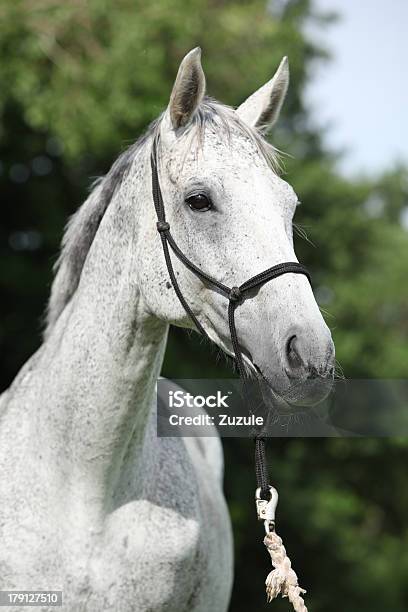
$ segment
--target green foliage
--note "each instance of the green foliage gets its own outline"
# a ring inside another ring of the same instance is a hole
[[[291,50],[294,80],[301,85],[305,77],[303,58],[315,58],[320,52],[300,34],[298,26],[306,13],[306,3],[293,3],[293,16],[280,22],[266,16],[264,1],[256,0],[247,3],[194,1],[187,4],[182,0],[149,3],[131,0],[63,3],[57,0],[18,0],[12,3],[1,0],[0,55],[7,58],[0,68],[0,105],[13,100],[21,105],[26,122],[35,129],[50,130],[64,141],[66,153],[71,158],[102,149],[114,153],[122,146],[124,140],[135,136],[165,107],[180,59],[188,49],[201,45],[204,51],[205,67],[212,94],[234,105],[258,86],[266,76],[272,74],[287,49]]]
[[[311,126],[303,98],[304,87],[315,62],[328,54],[306,35],[303,26],[308,19],[325,25],[330,17],[317,15],[311,0],[248,1],[160,0],[151,3],[134,0],[96,0],[65,2],[53,0],[0,0],[0,175],[3,205],[0,232],[1,305],[0,350],[2,386],[6,386],[40,341],[40,318],[51,279],[51,269],[65,220],[85,196],[90,177],[104,172],[125,143],[131,142],[166,105],[180,58],[191,48],[200,44],[210,93],[225,102],[236,105],[271,76],[283,55],[290,56],[291,86],[284,114],[273,136],[274,144],[293,155],[285,159],[287,176],[302,200],[296,216],[300,234],[306,232],[312,243],[297,237],[298,257],[312,269],[316,293],[335,338],[338,360],[348,377],[406,377],[408,359],[408,303],[406,297],[407,234],[400,222],[408,209],[408,185],[405,167],[399,167],[375,179],[349,180],[337,174],[332,153],[324,150],[321,134]],[[408,456],[408,443],[404,440],[287,440],[271,442],[272,477],[280,492],[279,525],[314,612],[330,610],[405,612],[408,602],[406,583],[408,567],[406,514],[408,506],[405,467]],[[254,484],[251,442],[238,440],[226,441],[226,488],[236,539],[236,579],[231,610],[267,609],[262,585],[270,564],[262,545],[262,528],[256,523],[252,499]],[[175,330],[171,335],[163,373],[174,378],[229,376],[228,366],[194,336]],[[288,609],[287,602],[276,602],[274,611]]]
[[[373,182],[352,182],[338,176],[321,160],[292,162],[288,174],[302,200],[296,219],[314,246],[300,240],[297,250],[301,260],[308,261],[312,269],[318,297],[334,336],[338,359],[346,375],[350,377],[402,378],[406,376],[408,359],[407,299],[404,287],[408,257],[408,244],[407,233],[400,224],[401,214],[408,203],[408,184],[402,168]]]

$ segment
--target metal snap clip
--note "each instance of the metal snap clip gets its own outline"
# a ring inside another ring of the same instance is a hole
[[[275,513],[278,501],[278,494],[277,490],[273,487],[269,485],[270,498],[269,500],[261,499],[261,489],[260,487],[256,489],[255,495],[256,511],[257,509],[258,520],[263,520],[266,534],[270,532],[275,530]]]

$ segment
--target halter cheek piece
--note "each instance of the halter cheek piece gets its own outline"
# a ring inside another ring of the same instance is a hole
[[[228,321],[230,334],[236,362],[240,376],[243,381],[248,378],[245,368],[235,326],[235,312],[237,307],[250,297],[250,291],[261,286],[267,282],[287,273],[301,274],[306,275],[310,282],[310,276],[306,268],[297,262],[286,262],[278,264],[254,276],[239,286],[229,287],[218,281],[200,269],[184,255],[175,242],[170,232],[170,224],[166,222],[164,204],[159,182],[157,160],[157,143],[154,139],[151,155],[152,185],[152,194],[157,217],[156,227],[160,235],[165,259],[168,271],[173,287],[180,302],[200,333],[210,340],[206,332],[186,301],[180,289],[173,267],[169,249],[169,245],[176,256],[186,267],[206,284],[209,285],[228,300]],[[258,436],[255,439],[255,455],[257,486],[260,490],[260,497],[268,500],[270,496],[266,466],[265,449],[265,439]]]

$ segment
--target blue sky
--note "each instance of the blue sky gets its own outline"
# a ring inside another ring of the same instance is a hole
[[[320,124],[331,124],[325,141],[336,149],[346,149],[344,158],[340,163],[340,169],[347,174],[363,173],[374,174],[390,167],[398,160],[408,161],[408,0],[315,0],[315,6],[319,9],[337,11],[342,18],[322,32],[321,27],[315,34],[332,53],[333,59],[315,72],[308,89],[308,101],[313,110],[314,121]]]

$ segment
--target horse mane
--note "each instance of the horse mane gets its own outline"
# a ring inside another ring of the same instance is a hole
[[[114,163],[106,176],[98,179],[92,184],[90,195],[77,211],[69,219],[62,239],[60,254],[54,266],[55,277],[52,285],[50,297],[46,310],[44,338],[48,337],[54,325],[76,291],[87,256],[105,213],[115,193],[128,173],[135,158],[147,141],[158,137],[160,126],[163,114],[153,122],[139,139],[122,153]],[[232,108],[206,97],[194,115],[190,125],[183,134],[191,133],[192,128],[196,130],[199,143],[205,136],[205,131],[208,126],[223,126],[228,134],[235,128],[247,138],[253,141],[260,153],[274,170],[278,170],[278,160],[276,149],[264,139],[262,133],[244,124]],[[186,146],[191,146],[191,140],[185,139]]]

